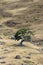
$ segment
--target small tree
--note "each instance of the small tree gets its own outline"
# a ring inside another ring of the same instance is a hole
[[[19,45],[22,46],[23,46],[22,42],[25,41],[29,41],[27,40],[31,41],[31,35],[33,34],[31,30],[30,32],[30,29],[23,28],[19,30],[18,30],[15,35],[15,39],[18,40],[22,39],[21,40],[21,41]]]

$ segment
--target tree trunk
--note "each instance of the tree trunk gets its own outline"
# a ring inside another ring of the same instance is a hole
[[[21,40],[19,44],[19,46],[23,46],[23,41],[25,40]]]

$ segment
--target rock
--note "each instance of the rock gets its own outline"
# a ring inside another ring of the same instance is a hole
[[[4,54],[8,53],[9,52],[6,48],[3,50]]]
[[[7,57],[5,57],[0,57],[0,59],[3,59]]]
[[[4,45],[5,43],[6,42],[0,41],[0,45]]]
[[[22,64],[20,65],[24,65],[26,64]]]
[[[3,50],[6,52],[8,52],[8,50],[6,49]]]
[[[22,63],[21,65],[28,65],[30,64],[26,64]]]
[[[0,24],[0,28],[4,26]]]
[[[16,27],[14,26],[20,23],[14,22],[13,20],[9,20],[6,22],[4,22],[5,25],[9,27]]]
[[[15,40],[14,39],[16,38],[14,36],[9,39]]]
[[[15,59],[21,59],[20,55],[16,55]]]
[[[28,59],[31,59],[31,57],[29,56],[25,57]]]
[[[43,53],[43,48],[38,49],[41,50],[39,51]]]
[[[11,13],[5,12],[1,15],[4,17],[11,17],[13,15]]]
[[[1,64],[5,64],[7,62],[4,61],[2,62],[0,62]]]
[[[3,39],[1,36],[0,39]]]

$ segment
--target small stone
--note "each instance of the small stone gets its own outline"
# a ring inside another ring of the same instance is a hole
[[[7,63],[3,61],[4,62],[0,62],[2,64]]]
[[[5,49],[3,50],[7,52],[9,50]]]
[[[0,23],[0,28],[2,26]]]
[[[16,55],[15,59],[21,59],[20,55]]]
[[[29,59],[32,58],[28,56],[25,58]]]
[[[3,59],[7,57],[5,57],[0,57],[0,59]]]
[[[6,43],[1,41],[0,40],[0,45],[4,45]]]
[[[26,64],[22,64],[20,65],[24,65]]]
[[[0,39],[3,39],[1,36]]]

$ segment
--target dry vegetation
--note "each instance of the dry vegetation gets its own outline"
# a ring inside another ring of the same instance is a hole
[[[0,0],[0,65],[24,65],[22,64],[27,65],[43,65],[43,0]],[[32,37],[32,41],[33,39],[35,44],[33,44],[29,42],[24,42],[24,46],[22,47],[16,45],[20,42],[18,41],[12,40],[11,37],[14,36],[15,32],[19,29],[23,27],[30,28],[34,33],[34,37]],[[14,58],[18,55],[20,56],[19,59]],[[35,45],[36,43],[37,45],[38,46]]]

